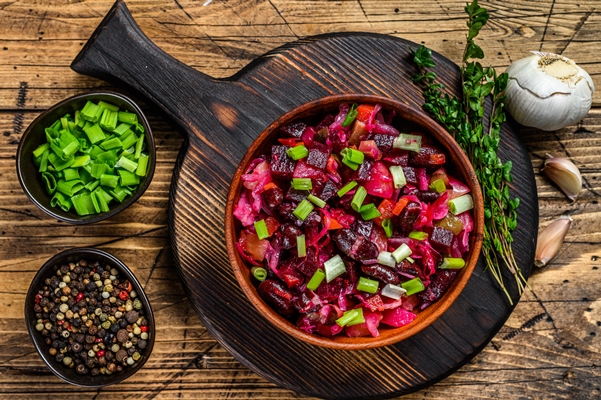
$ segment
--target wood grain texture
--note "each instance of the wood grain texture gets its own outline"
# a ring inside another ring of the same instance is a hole
[[[223,241],[224,202],[235,168],[251,143],[268,124],[283,113],[308,101],[332,94],[361,93],[387,96],[418,108],[423,100],[420,88],[412,84],[411,77],[415,72],[410,51],[417,44],[389,36],[373,34],[351,34],[321,35],[285,45],[256,60],[230,79],[216,80],[180,63],[153,45],[136,24],[123,2],[117,2],[74,61],[71,67],[77,72],[130,86],[152,100],[181,126],[189,143],[180,154],[172,186],[169,211],[171,240],[177,266],[190,300],[210,333],[242,363],[272,382],[300,393],[329,398],[387,397],[409,393],[440,380],[470,359],[492,338],[512,310],[481,263],[461,295],[444,315],[420,333],[395,345],[363,351],[336,351],[302,342],[268,323],[244,296],[229,267]],[[515,192],[523,199],[520,210],[521,226],[514,234],[516,258],[526,277],[533,258],[538,209],[533,176],[526,152],[507,124],[504,129],[503,156],[514,160]],[[460,80],[457,65],[435,54],[439,79],[455,95]],[[509,285],[509,291],[517,299],[515,287]]]
[[[29,202],[18,185],[14,165],[14,154],[23,129],[42,110],[66,97],[95,88],[112,88],[107,82],[75,74],[68,66],[111,6],[112,0],[74,2],[0,2],[0,256],[0,398],[158,398],[232,398],[289,399],[305,397],[273,385],[241,365],[213,340],[196,316],[178,281],[169,244],[166,213],[172,172],[182,140],[169,118],[153,106],[144,106],[156,134],[158,162],[153,183],[136,205],[107,222],[83,228],[68,226],[49,219]],[[523,142],[528,147],[538,188],[541,225],[566,212],[576,220],[558,257],[549,267],[533,274],[529,281],[537,295],[526,294],[492,342],[469,363],[444,380],[402,399],[494,398],[585,399],[600,397],[601,320],[599,279],[601,247],[599,192],[601,185],[601,131],[600,92],[595,93],[594,108],[581,124],[551,134],[522,129]],[[230,76],[267,51],[303,36],[341,31],[365,31],[383,33],[424,43],[456,63],[460,59],[465,32],[464,1],[452,0],[403,2],[392,0],[330,1],[323,0],[215,1],[203,8],[203,1],[128,0],[128,5],[143,31],[164,50],[194,68],[219,79]],[[55,253],[72,246],[99,246],[122,258],[145,284],[157,316],[158,337],[152,357],[142,371],[123,384],[90,393],[65,384],[49,373],[26,338],[22,309],[28,285],[38,266]],[[522,1],[480,1],[493,15],[482,35],[486,61],[502,69],[512,61],[524,56],[529,49],[563,52],[588,70],[598,87],[601,61],[598,55],[601,16],[598,1],[556,0]],[[539,171],[545,152],[570,157],[581,169],[586,182],[577,202],[572,205]]]

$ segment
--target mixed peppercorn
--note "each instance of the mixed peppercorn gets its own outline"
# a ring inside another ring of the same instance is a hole
[[[94,376],[119,372],[128,367],[136,364],[144,355],[144,351],[147,347],[150,332],[143,304],[128,279],[120,277],[118,269],[97,261],[89,262],[83,259],[76,263],[65,264],[56,269],[55,275],[45,279],[44,285],[35,296],[34,310],[36,319],[35,328],[44,338],[49,354],[68,368],[75,368],[76,372],[81,375],[90,374]]]

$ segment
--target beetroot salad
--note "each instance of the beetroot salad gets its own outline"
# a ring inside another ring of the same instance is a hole
[[[451,176],[445,168],[447,155],[428,135],[414,131],[391,110],[383,110],[379,104],[341,104],[337,114],[326,114],[310,120],[298,120],[283,127],[270,152],[255,159],[241,178],[243,186],[233,214],[242,224],[236,245],[242,258],[247,261],[261,298],[281,315],[291,320],[300,330],[329,337],[338,334],[354,337],[379,335],[379,327],[398,327],[411,323],[417,312],[441,298],[465,263],[473,221],[471,213],[473,202],[467,185]]]

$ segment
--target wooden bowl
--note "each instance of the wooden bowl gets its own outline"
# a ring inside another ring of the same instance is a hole
[[[152,308],[142,286],[133,273],[122,261],[105,251],[93,248],[73,248],[57,254],[42,265],[30,284],[25,304],[25,318],[29,335],[42,359],[54,374],[66,382],[74,385],[92,388],[102,387],[123,381],[138,371],[145,363],[152,352],[156,335],[155,324]],[[45,279],[51,277],[62,264],[75,263],[82,259],[89,261],[98,261],[117,269],[121,277],[127,278],[132,285],[142,303],[148,323],[148,335],[147,346],[142,353],[142,358],[135,364],[120,371],[107,375],[100,374],[96,376],[77,374],[74,368],[68,368],[48,353],[48,347],[44,342],[44,338],[40,332],[36,330],[36,314],[34,310],[35,297],[39,290],[43,287]]]
[[[133,100],[122,94],[109,91],[103,91],[77,95],[66,99],[51,107],[39,115],[28,127],[21,138],[17,151],[17,173],[20,184],[28,198],[39,208],[50,216],[62,221],[77,225],[94,223],[114,216],[128,207],[141,197],[152,181],[156,163],[156,153],[153,135],[149,124],[141,110]],[[79,216],[73,208],[67,213],[58,207],[52,207],[50,203],[52,196],[47,193],[37,168],[33,161],[33,151],[40,145],[46,142],[45,129],[69,112],[72,116],[76,110],[81,110],[88,100],[93,102],[104,101],[117,105],[121,109],[138,114],[139,123],[145,128],[145,138],[149,159],[147,174],[141,181],[137,191],[118,204],[111,204],[108,212],[83,216]]]
[[[398,101],[378,96],[355,94],[345,94],[326,97],[306,103],[288,112],[269,125],[250,146],[235,172],[228,195],[225,216],[226,243],[229,257],[234,273],[244,293],[257,310],[271,323],[291,336],[311,344],[333,349],[360,350],[390,345],[411,337],[431,324],[450,307],[466,285],[476,265],[481,249],[484,222],[482,197],[479,184],[474,171],[466,155],[452,137],[440,126],[423,112]],[[451,160],[445,167],[470,187],[474,203],[473,217],[474,227],[470,237],[470,249],[466,257],[466,263],[442,298],[417,314],[416,319],[408,325],[398,328],[379,327],[380,334],[377,338],[369,337],[349,338],[342,333],[333,337],[325,337],[314,334],[309,334],[296,328],[293,322],[276,313],[258,294],[251,275],[248,263],[242,259],[235,246],[242,226],[233,215],[234,208],[239,198],[242,186],[241,176],[246,172],[251,161],[261,155],[269,153],[271,145],[276,143],[280,128],[294,121],[331,112],[336,114],[341,103],[380,104],[384,110],[396,110],[396,117],[414,125],[423,132],[429,134],[445,149]]]

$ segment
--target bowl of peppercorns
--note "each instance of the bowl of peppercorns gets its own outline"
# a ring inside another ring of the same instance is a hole
[[[118,383],[129,377],[142,367],[151,354],[154,343],[155,327],[152,309],[142,287],[130,269],[116,257],[102,250],[91,248],[76,248],[59,253],[47,261],[40,269],[31,283],[25,304],[25,315],[28,331],[39,354],[54,374],[68,383],[88,387],[100,387]]]

